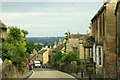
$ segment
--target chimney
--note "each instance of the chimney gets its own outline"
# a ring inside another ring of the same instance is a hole
[[[56,48],[57,46],[57,42],[54,42],[53,48]]]
[[[46,50],[48,47],[49,46],[45,46]]]
[[[41,48],[44,49],[44,47]]]
[[[50,49],[52,49],[52,46],[50,44]]]
[[[61,39],[58,43],[58,46],[62,44],[62,43]]]

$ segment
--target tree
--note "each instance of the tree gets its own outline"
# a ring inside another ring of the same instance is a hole
[[[13,58],[13,54],[17,51],[15,46],[14,45],[7,42],[3,42],[2,45],[2,56],[3,60],[8,59],[12,60],[11,59]]]
[[[29,35],[29,32],[25,30],[22,30],[22,31],[24,34],[25,37],[28,33]]]
[[[65,33],[66,37],[66,39],[67,41],[69,37],[70,39],[70,32],[69,31]]]
[[[52,61],[57,62],[58,63],[62,57],[62,52],[58,52],[52,57]]]
[[[71,34],[70,34],[69,30],[68,32],[65,32],[65,41],[66,39],[65,44],[65,53],[66,51],[67,47],[66,43],[67,45],[68,39],[69,39]]]
[[[29,42],[28,41],[26,45],[27,49],[27,52],[30,53],[31,53],[32,50],[35,49],[38,51],[39,50],[35,44],[33,43],[35,42],[30,41]]]
[[[64,54],[62,58],[61,57],[61,62],[63,62],[67,64],[72,62],[73,61],[78,61],[78,59],[77,55],[72,53],[67,53],[69,54]]]
[[[19,65],[21,63],[20,58],[21,57],[27,57],[26,54],[27,56],[26,49],[27,51],[26,46],[25,36],[23,35],[25,35],[22,31],[22,30],[16,27],[10,27],[6,38],[5,42],[3,42],[2,47],[3,45],[2,52],[2,56],[3,60],[8,59],[12,60],[12,63],[16,65]]]
[[[73,61],[77,61],[78,63],[79,60],[76,54],[72,53],[63,54],[60,52],[58,52],[52,57],[52,61],[57,63],[58,64],[64,63],[67,64],[71,63]]]
[[[43,45],[37,44],[39,45],[35,45],[37,49],[37,51],[42,49]]]

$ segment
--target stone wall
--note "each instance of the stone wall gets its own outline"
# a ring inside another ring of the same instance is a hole
[[[7,76],[7,78],[16,77],[18,73],[18,71],[16,67],[12,65],[7,65],[2,71],[2,78],[6,78]]]
[[[115,16],[115,11],[116,3],[108,3],[110,4],[106,4],[106,18],[105,22],[106,20],[105,25],[106,25],[105,28],[105,33],[106,31],[105,36],[105,40],[103,45],[105,45],[103,47],[105,51],[104,50],[105,56],[105,69],[106,75],[105,73],[106,77],[113,78],[117,77],[116,76],[116,24],[115,19],[116,21]]]
[[[117,72],[119,79],[120,77],[120,2],[119,2],[116,10],[117,12],[116,13],[116,17],[117,29],[117,58],[118,56],[117,63],[117,70],[118,74]]]
[[[2,78],[17,78],[17,77],[22,75],[22,74],[27,72],[28,70],[28,68],[25,68],[24,71],[20,71],[20,69],[14,65],[9,65],[7,64],[4,68],[3,66],[2,73]]]
[[[105,73],[104,75],[105,77],[114,78],[116,77],[116,23],[115,12],[116,4],[115,2],[111,3],[109,2],[107,3],[101,7],[101,8],[98,12],[96,16],[96,17],[93,18],[92,23],[92,36],[96,37],[95,38],[95,42],[99,44],[100,43],[101,43],[103,48],[103,53],[101,54],[105,55],[104,58],[103,62],[104,64],[103,69],[105,66]]]

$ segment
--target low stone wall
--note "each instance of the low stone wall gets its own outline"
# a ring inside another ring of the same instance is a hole
[[[2,79],[2,70],[6,67],[7,63],[7,60],[5,60],[0,67],[0,80]]]
[[[14,65],[6,65],[2,70],[2,78],[18,78],[16,77],[20,76],[29,71],[26,67],[24,72],[19,71],[19,68]]]
[[[18,74],[19,73],[17,68],[13,65],[6,65],[6,67],[2,69],[2,78],[6,78],[7,76],[7,78],[16,77]]]
[[[60,71],[68,73],[76,73],[77,69],[77,64],[75,63],[70,63],[68,64],[61,65],[57,66],[54,66],[53,68]]]

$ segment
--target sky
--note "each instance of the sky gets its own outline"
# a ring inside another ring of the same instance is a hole
[[[82,33],[83,34],[87,33],[89,29],[90,21],[99,9],[103,3],[102,1],[94,2],[94,0],[89,2],[81,0],[77,1],[73,0],[69,1],[70,0],[55,0],[46,0],[46,2],[41,0],[42,1],[33,0],[35,1],[21,0],[21,2],[18,2],[14,0],[4,0],[0,5],[2,5],[2,7],[0,10],[0,11],[2,14],[0,17],[1,20],[8,26],[16,26],[22,29],[24,29],[28,31],[30,33],[26,36],[29,37],[51,37],[64,36],[64,33],[68,31],[69,31],[74,34],[78,33]]]

